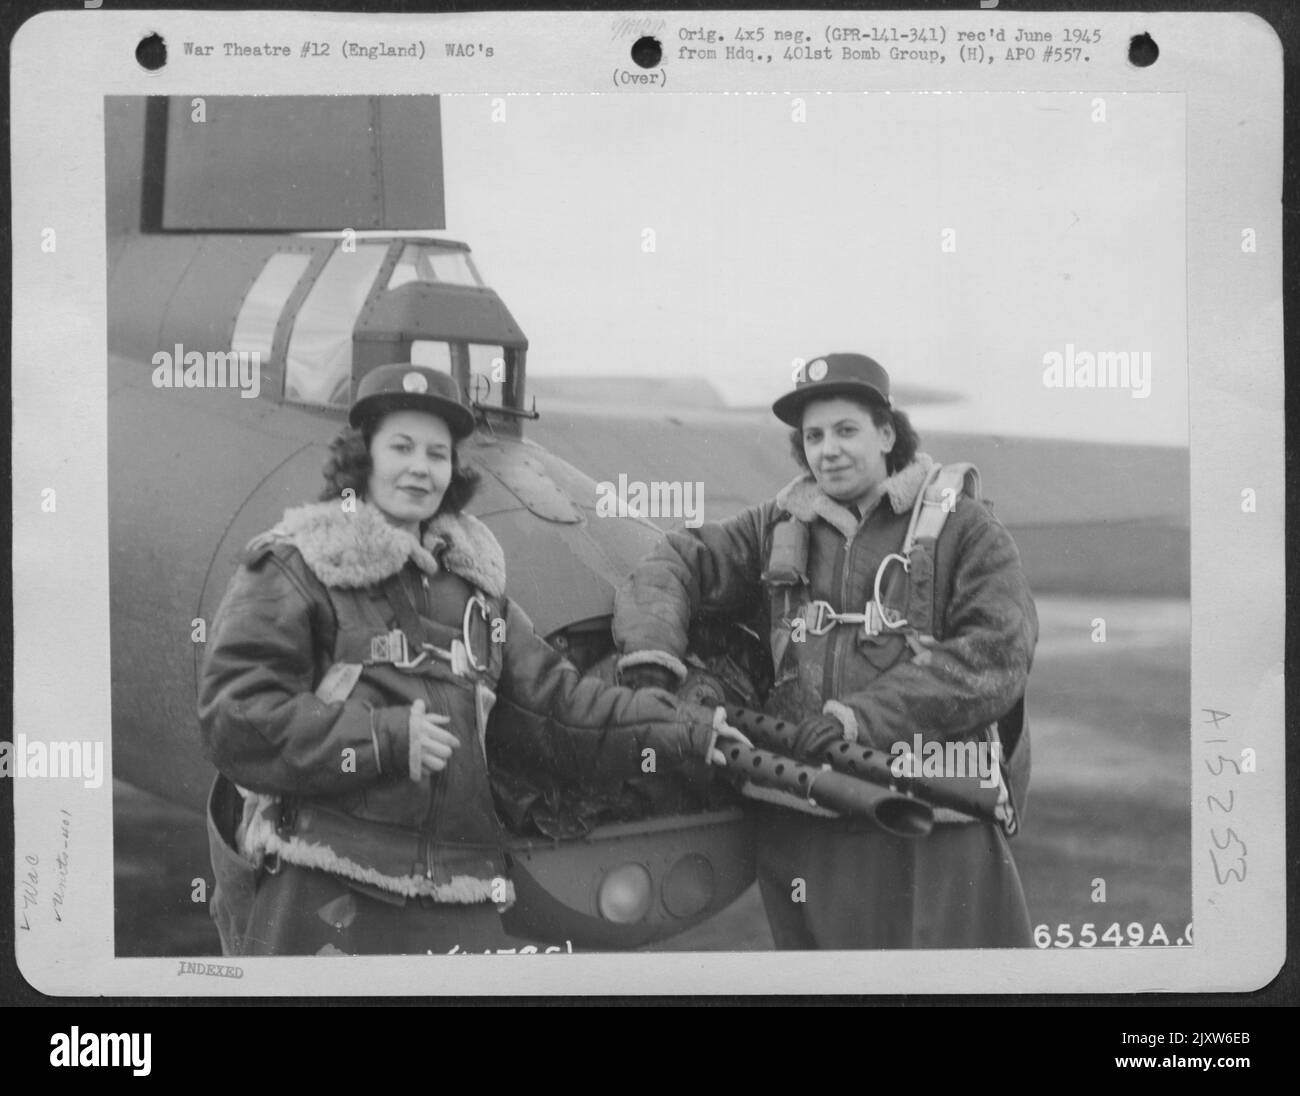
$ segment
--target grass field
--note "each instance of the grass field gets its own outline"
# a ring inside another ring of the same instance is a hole
[[[1025,830],[1015,847],[1035,923],[1137,922],[1182,930],[1190,916],[1190,620],[1187,600],[1049,599],[1040,604],[1044,639],[1034,672],[1031,701],[1035,777]],[[1091,642],[1091,620],[1097,616],[1106,619],[1107,643]],[[1090,902],[1093,879],[1106,881],[1106,904]]]

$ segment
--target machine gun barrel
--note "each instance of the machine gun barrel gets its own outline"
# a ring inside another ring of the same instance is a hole
[[[991,787],[978,775],[927,777],[895,774],[893,757],[883,751],[842,741],[828,749],[823,758],[812,760],[827,762],[836,773],[921,800],[935,807],[946,807],[1001,826],[1008,835],[1016,833],[1017,821],[999,772]],[[792,753],[797,731],[797,724],[729,704],[726,708],[727,721],[762,746],[786,754]]]
[[[843,814],[869,819],[882,829],[899,836],[918,837],[928,834],[933,826],[932,808],[920,800],[836,771],[802,763],[764,749],[751,748],[734,741],[720,741],[717,746],[727,758],[728,768],[755,784],[774,789]]]

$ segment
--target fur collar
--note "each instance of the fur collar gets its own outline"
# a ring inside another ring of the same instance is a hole
[[[777,506],[807,524],[820,517],[834,527],[847,539],[853,539],[861,525],[850,510],[824,493],[811,473],[806,473],[790,483],[777,494],[775,501]],[[934,462],[927,454],[919,453],[909,465],[884,480],[879,498],[888,498],[895,513],[900,514],[911,509],[928,473]],[[863,515],[862,522],[866,521],[874,509],[874,505]]]
[[[484,523],[467,513],[439,515],[428,525],[421,544],[409,533],[391,524],[375,506],[359,500],[354,511],[345,511],[339,499],[288,509],[278,525],[252,542],[250,549],[278,538],[292,542],[315,575],[328,587],[359,588],[374,585],[399,572],[409,559],[429,575],[438,572],[440,564],[493,597],[504,596],[506,581],[504,557],[498,541]]]

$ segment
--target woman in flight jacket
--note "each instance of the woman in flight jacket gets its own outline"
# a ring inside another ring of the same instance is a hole
[[[670,687],[684,676],[688,627],[699,614],[753,620],[758,605],[767,606],[775,682],[765,704],[767,713],[798,723],[797,754],[814,762],[845,740],[891,753],[914,744],[989,742],[991,725],[1002,722],[1011,799],[1024,805],[1029,763],[1028,737],[1018,719],[1037,634],[1037,617],[1014,542],[980,501],[957,497],[934,546],[932,574],[911,574],[904,591],[891,593],[881,574],[901,565],[900,548],[932,461],[916,451],[917,439],[905,415],[893,409],[886,370],[862,354],[834,354],[810,361],[796,388],[773,405],[778,418],[794,428],[792,444],[805,473],[768,501],[726,521],[668,534],[617,594],[614,628],[625,683]],[[859,823],[759,804],[755,806],[760,889],[778,948],[988,947],[1030,944],[1029,925],[1021,884],[1005,836],[996,824],[940,809],[930,835],[913,840]],[[804,550],[792,577],[772,566],[774,532],[782,523]],[[931,624],[925,645],[898,626],[863,625],[873,615],[916,622],[921,600]],[[913,596],[921,583],[930,591],[924,600]]]
[[[363,379],[345,431],[334,444],[324,501],[289,510],[277,526],[251,543],[219,609],[200,679],[199,716],[205,747],[222,776],[213,792],[209,822],[219,886],[212,905],[227,952],[254,954],[415,953],[480,950],[505,942],[499,915],[514,899],[488,780],[485,735],[489,713],[497,702],[521,711],[520,727],[550,726],[546,740],[529,747],[574,775],[638,773],[643,749],[653,748],[661,765],[716,759],[711,713],[652,689],[636,693],[584,678],[537,635],[525,613],[507,597],[502,549],[485,525],[462,511],[475,483],[458,462],[456,441],[472,432],[473,420],[451,376],[403,363],[378,368]]]

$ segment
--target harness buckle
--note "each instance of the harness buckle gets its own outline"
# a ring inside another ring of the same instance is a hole
[[[827,634],[836,626],[845,624],[862,625],[867,635],[877,634],[878,628],[873,631],[874,608],[869,602],[864,613],[842,613],[837,611],[826,601],[817,600],[808,603],[803,614],[807,632],[819,636]]]
[[[410,658],[411,651],[406,634],[399,628],[371,639],[370,663],[389,664],[398,669],[410,670],[420,665],[428,656],[428,651],[420,651],[414,659]]]
[[[884,629],[885,621],[881,607],[874,601],[869,601],[866,605],[864,614],[863,631],[866,636],[872,637],[880,635]]]
[[[405,633],[398,627],[384,634],[373,637],[370,642],[370,662],[377,663],[403,664],[409,659],[409,650]]]
[[[910,563],[907,557],[897,553],[892,553],[884,558],[876,571],[872,599],[866,603],[862,613],[841,613],[834,610],[830,603],[822,600],[814,600],[807,603],[802,614],[808,634],[819,636],[826,635],[836,626],[842,624],[861,624],[865,636],[876,636],[887,630],[899,630],[908,626],[908,621],[899,613],[886,609],[882,600],[883,580],[891,563],[896,563],[902,567],[905,575],[910,572]]]
[[[808,603],[803,614],[807,632],[812,635],[819,636],[828,634],[838,622],[838,615],[833,609],[829,602],[821,600],[815,600]]]

